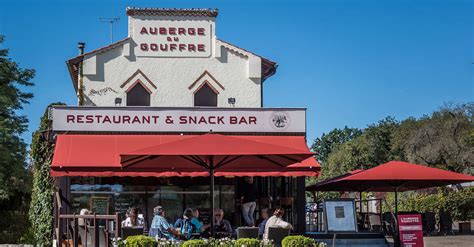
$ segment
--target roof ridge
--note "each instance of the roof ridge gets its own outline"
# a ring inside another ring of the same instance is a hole
[[[140,8],[132,7],[126,7],[126,13],[128,16],[143,15],[149,16],[152,15],[175,16],[200,16],[213,17],[217,17],[218,13],[218,8],[213,9],[209,8],[150,8],[144,7],[146,8],[138,7]]]

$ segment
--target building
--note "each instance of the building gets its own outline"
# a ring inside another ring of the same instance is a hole
[[[305,108],[263,108],[263,83],[276,72],[276,63],[216,37],[216,18],[219,11],[208,9],[192,9],[128,8],[128,37],[112,44],[89,52],[84,52],[84,44],[80,45],[81,55],[66,61],[78,99],[78,107],[56,107],[52,109],[53,130],[56,134],[56,147],[52,165],[52,173],[66,203],[61,213],[78,213],[83,207],[101,214],[124,213],[131,205],[140,208],[147,222],[151,222],[153,206],[162,205],[167,209],[170,220],[178,218],[186,207],[201,208],[203,221],[208,221],[210,204],[208,172],[190,173],[175,171],[173,166],[169,170],[125,169],[123,157],[125,153],[158,144],[165,144],[210,132],[236,137],[242,139],[304,150],[308,150],[305,140],[306,131]],[[318,175],[319,166],[312,156],[291,168],[276,167],[269,170],[253,165],[246,168],[223,171],[220,176],[216,174],[215,208],[223,208],[227,219],[235,226],[242,225],[237,188],[242,176],[249,175],[257,176],[259,208],[281,205],[289,209],[288,219],[296,225],[299,232],[304,231],[304,175]]]

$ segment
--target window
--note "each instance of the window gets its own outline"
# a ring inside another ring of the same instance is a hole
[[[138,81],[127,93],[127,106],[150,106],[150,92]]]
[[[202,87],[195,92],[194,97],[194,106],[208,106],[217,107],[217,94],[215,90],[210,87],[206,82]]]

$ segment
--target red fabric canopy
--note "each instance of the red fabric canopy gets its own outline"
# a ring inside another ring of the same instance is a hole
[[[397,190],[404,191],[413,190],[459,183],[474,181],[474,176],[467,175],[430,167],[399,161],[392,161],[373,168],[338,178],[324,181],[313,186],[308,187],[307,190],[327,191],[383,191],[388,192]]]
[[[253,172],[239,172],[233,171],[235,172],[229,171],[225,172],[225,171],[221,172],[219,171],[215,173],[215,176],[259,176],[266,177],[271,176],[276,177],[283,176],[288,177],[315,176],[319,176],[320,170],[320,165],[314,157],[311,157],[304,160],[300,163],[293,164],[286,167],[280,171],[275,171],[271,172],[267,171]]]
[[[211,170],[220,171],[252,172],[269,171],[267,172],[279,171],[292,164],[300,162],[314,155],[307,147],[303,137],[296,139],[292,146],[284,146],[276,145],[271,142],[264,142],[253,139],[249,136],[244,137],[215,134],[204,134],[177,141],[150,147],[126,153],[121,155],[121,163],[124,170],[130,167],[137,168],[149,168],[164,169],[174,171],[181,171],[189,169],[194,169],[197,171],[207,171]]]
[[[182,167],[178,170],[171,167],[141,166],[133,166],[123,169],[120,163],[120,154],[130,153],[134,150],[152,147],[163,144],[167,144],[195,137],[195,135],[91,135],[63,134],[57,136],[55,151],[51,167],[51,172],[52,176],[100,176],[104,177],[117,176],[152,176],[156,177],[167,176],[209,176],[208,172],[201,167],[194,166]],[[308,150],[303,136],[229,136],[229,137],[249,142],[257,142],[265,144],[277,145],[279,148],[284,147],[288,150]],[[309,158],[301,163],[295,164],[295,169],[288,170],[284,170],[274,167],[273,174],[276,176],[282,176],[289,175],[294,172],[292,176],[301,176],[316,173],[319,169],[319,165],[313,158]],[[237,172],[236,174],[215,174],[218,176],[238,176]],[[259,172],[258,168],[252,171]],[[309,166],[307,168],[301,167],[305,165]],[[240,145],[234,147],[240,149]],[[261,177],[266,175],[259,174]]]

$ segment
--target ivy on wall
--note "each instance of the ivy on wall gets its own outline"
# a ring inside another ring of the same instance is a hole
[[[29,216],[34,234],[36,244],[41,245],[52,245],[53,223],[53,203],[54,185],[50,173],[50,168],[52,157],[54,150],[54,143],[47,140],[44,135],[48,130],[50,126],[48,116],[48,110],[47,108],[41,119],[39,129],[33,133],[30,153],[33,170],[33,181],[32,196],[30,205]],[[56,105],[65,105],[62,103],[54,103],[49,106]]]

